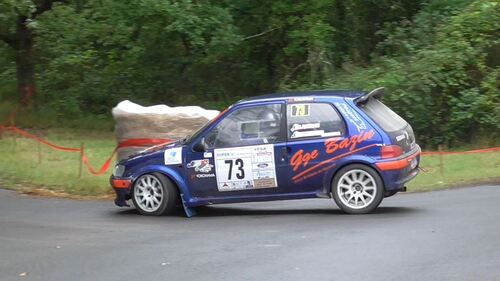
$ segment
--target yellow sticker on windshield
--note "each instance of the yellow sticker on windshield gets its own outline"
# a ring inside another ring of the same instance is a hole
[[[291,107],[291,116],[294,117],[300,117],[309,116],[310,114],[310,105],[308,104],[292,104]]]

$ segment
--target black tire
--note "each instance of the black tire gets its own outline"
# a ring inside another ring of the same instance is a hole
[[[175,184],[167,177],[160,173],[144,174],[135,181],[131,194],[134,205],[138,212],[143,215],[156,216],[165,215],[171,213],[175,208],[179,199],[179,193]],[[153,196],[157,201],[153,202]],[[143,184],[146,182],[152,184]],[[149,186],[151,190],[147,190]],[[162,199],[159,201],[160,195]]]
[[[364,214],[369,213],[376,209],[383,200],[385,191],[382,180],[377,172],[372,168],[368,166],[360,164],[351,164],[340,169],[335,175],[332,181],[331,191],[335,202],[340,209],[346,213],[351,214]]]

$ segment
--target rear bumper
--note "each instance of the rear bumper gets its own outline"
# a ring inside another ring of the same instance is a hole
[[[415,166],[409,168],[413,169],[418,167],[421,151],[420,147],[417,144],[417,148],[415,152],[411,151],[409,155],[405,155],[401,158],[399,158],[395,160],[384,161],[378,162],[376,164],[377,168],[382,171],[401,170],[408,168],[412,163],[412,161],[416,161]]]
[[[418,175],[419,171],[420,158],[421,150],[418,145],[415,149],[406,154],[399,158],[390,160],[377,162],[375,165],[379,171],[383,179],[386,191],[398,190],[402,190],[407,182],[413,179]]]

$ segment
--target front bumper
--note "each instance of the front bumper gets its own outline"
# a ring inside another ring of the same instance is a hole
[[[126,201],[130,199],[130,192],[132,184],[132,180],[128,179],[126,179],[116,178],[112,176],[110,179],[110,183],[116,194],[116,197],[114,201],[115,205],[119,206],[120,207],[127,207],[129,206]]]

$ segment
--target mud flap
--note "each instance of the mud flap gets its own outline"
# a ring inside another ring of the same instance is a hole
[[[187,206],[184,198],[184,194],[182,193],[181,192],[181,196],[183,208],[186,215],[186,217],[191,218],[191,217],[196,215],[197,213],[195,209]]]

